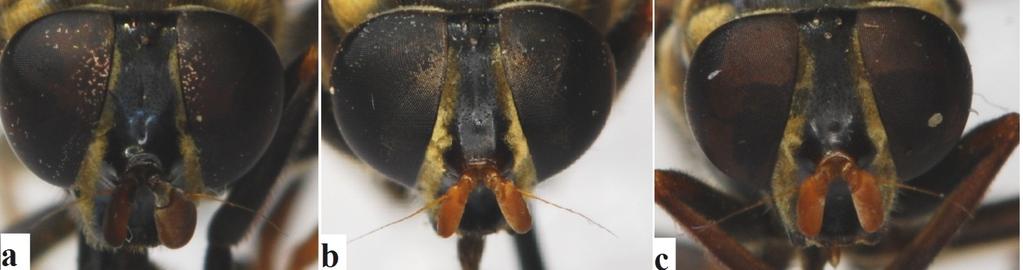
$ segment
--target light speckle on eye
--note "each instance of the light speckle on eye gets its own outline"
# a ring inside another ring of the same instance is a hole
[[[713,80],[721,71],[720,69],[712,72],[707,76],[707,80]]]
[[[941,113],[935,113],[929,118],[928,122],[928,126],[932,128],[939,126],[943,121],[943,117]]]

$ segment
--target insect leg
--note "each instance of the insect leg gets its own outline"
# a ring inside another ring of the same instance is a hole
[[[286,163],[292,155],[293,148],[300,144],[298,138],[304,138],[302,131],[311,127],[307,124],[311,111],[316,92],[315,83],[309,80],[310,72],[303,72],[307,66],[312,65],[311,77],[315,79],[315,56],[311,61],[308,57],[299,61],[308,63],[303,65],[290,65],[286,77],[291,78],[304,78],[296,81],[302,83],[289,83],[290,79],[286,79],[286,86],[294,85],[298,88],[288,102],[273,141],[258,163],[236,183],[227,200],[231,203],[242,207],[222,206],[215,214],[211,223],[208,238],[210,244],[204,266],[209,269],[229,269],[233,263],[230,248],[246,235],[248,225],[254,220],[254,213],[242,208],[257,209],[262,206]],[[238,224],[245,224],[245,229],[240,229]],[[312,130],[316,130],[315,125],[311,125]]]
[[[674,9],[679,3],[675,0],[656,0],[654,4],[655,5],[654,28],[655,37],[660,37],[664,31],[672,22],[673,15]]]
[[[256,269],[273,269],[275,265],[276,254],[278,245],[281,244],[281,229],[287,226],[289,216],[294,208],[295,199],[300,190],[304,182],[299,179],[293,179],[288,185],[271,211],[268,218],[270,223],[277,225],[275,226],[268,224],[264,225],[260,230],[259,235],[258,254],[254,267]],[[306,174],[300,174],[297,178],[305,178]]]
[[[459,237],[457,245],[459,259],[462,270],[478,270],[482,255],[483,249],[485,246],[485,236],[479,235],[463,235]]]
[[[323,112],[321,116],[322,135],[323,139],[343,153],[347,154],[351,154],[352,152],[348,147],[343,138],[340,132],[333,114],[333,106],[330,100],[330,94],[326,91],[322,91],[321,97],[323,97],[320,102],[320,107]]]
[[[0,185],[6,187],[0,191],[0,210],[11,220],[20,220],[22,213],[18,208],[15,199],[14,193],[17,189],[19,182],[15,175],[20,172],[22,167],[16,159],[4,135],[0,135]]]
[[[788,243],[787,237],[782,232],[779,226],[772,227],[767,220],[768,216],[766,203],[752,202],[747,202],[723,193],[687,174],[671,171],[660,170],[657,177],[666,177],[672,181],[679,181],[673,186],[664,187],[677,187],[682,190],[672,194],[674,200],[679,200],[709,220],[708,224],[694,224],[698,228],[711,225],[717,225],[733,237],[742,242],[760,240],[779,241]]]
[[[676,253],[675,260],[677,269],[728,269],[720,264],[718,259],[714,255],[707,252],[700,246],[696,246],[686,239],[680,239],[676,241]],[[763,255],[759,257],[771,269],[787,269],[796,250],[791,248],[784,242],[775,242],[767,251],[772,255]],[[816,264],[806,264],[805,259],[802,269],[806,270],[823,269],[823,263],[827,261],[822,256],[820,266],[806,266],[809,265],[818,265]]]
[[[606,37],[606,41],[614,55],[617,74],[617,84],[619,89],[623,86],[631,73],[635,64],[644,48],[648,37],[652,31],[651,26],[653,13],[651,0],[640,0],[635,1],[628,14],[620,21],[616,23]]]
[[[818,247],[808,247],[801,250],[801,265],[803,270],[812,269],[823,269],[825,265],[828,261],[828,255],[825,250]]]
[[[296,8],[294,14],[281,15],[282,19],[277,29],[282,30],[274,33],[274,42],[282,59],[293,59],[297,57],[301,57],[310,44],[316,44],[318,36],[318,31],[311,31],[311,29],[317,29],[318,19],[317,13],[318,1],[305,0],[301,7]],[[293,2],[303,2],[301,1],[290,1]]]
[[[31,249],[31,261],[43,255],[51,248],[72,234],[76,228],[74,222],[70,217],[66,208],[64,208],[65,203],[57,203],[38,211],[5,229],[2,232],[9,233],[30,233]]]
[[[683,173],[658,170],[655,175],[655,201],[664,209],[713,255],[717,258],[719,262],[732,269],[770,269],[767,264],[756,257],[725,230],[697,210],[699,203],[708,202],[723,202],[728,203],[726,197],[695,179]]]
[[[316,263],[318,255],[319,242],[318,239],[318,227],[312,229],[312,230],[305,240],[301,243],[293,253],[289,260],[287,269],[301,269]]]
[[[957,234],[950,244],[953,247],[960,247],[1011,238],[1018,238],[1019,234],[1019,197],[1005,200],[996,203],[983,205],[976,211],[971,221],[965,225]]]
[[[887,268],[892,269],[925,269],[941,249],[947,244],[958,229],[969,220],[995,175],[1019,143],[1019,114],[1013,113],[981,125],[966,135],[946,158],[922,177],[936,179],[947,177],[960,180],[958,186],[945,200],[930,221],[896,259]]]
[[[545,269],[536,236],[536,228],[533,229],[524,234],[510,233],[514,238],[517,251],[519,258],[521,269],[533,269],[540,270]]]

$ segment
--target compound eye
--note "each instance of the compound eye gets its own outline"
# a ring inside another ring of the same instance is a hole
[[[775,164],[777,152],[788,116],[799,64],[797,24],[792,17],[783,15],[765,15],[743,18],[727,23],[710,34],[697,49],[692,59],[686,80],[685,102],[694,134],[703,151],[716,167],[733,179],[744,181],[768,182]]]
[[[283,71],[279,58],[269,38],[256,27],[241,19],[222,13],[206,11],[183,11],[177,20],[178,43],[178,69],[188,127],[187,132],[194,140],[205,184],[212,187],[222,187],[238,179],[256,163],[270,144],[283,111]]]
[[[939,18],[925,12],[908,8],[877,8],[859,12],[855,26],[868,79],[873,90],[879,113],[887,134],[889,145],[900,179],[908,179],[918,176],[934,165],[954,147],[964,128],[969,112],[972,94],[972,77],[969,61],[959,39],[952,29]]]
[[[519,120],[535,165],[538,179],[542,180],[568,167],[591,145],[602,129],[610,110],[615,88],[615,68],[613,56],[600,33],[588,22],[576,15],[564,10],[548,7],[519,5],[500,10],[499,17],[501,60],[507,73],[507,84],[512,93]]]
[[[334,107],[334,115],[344,139],[355,155],[388,177],[410,187],[414,186],[419,169],[423,161],[425,151],[433,132],[448,63],[446,49],[447,25],[443,14],[426,11],[406,10],[377,16],[354,29],[342,43],[333,63],[330,92]]]
[[[88,146],[95,139],[93,133],[99,123],[107,92],[112,59],[113,24],[110,15],[97,12],[79,10],[59,12],[46,16],[28,24],[15,33],[5,48],[0,66],[2,77],[0,84],[0,111],[6,135],[19,159],[34,173],[51,184],[66,187],[73,184]]]

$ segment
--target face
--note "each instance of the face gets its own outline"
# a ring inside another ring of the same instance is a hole
[[[651,121],[635,121],[650,116],[649,105],[651,99],[653,52],[649,45],[630,80],[617,98],[604,130],[587,153],[569,167],[534,189],[534,194],[586,215],[616,233],[614,237],[574,215],[534,200],[527,200],[533,220],[533,230],[540,241],[542,255],[548,259],[594,253],[600,260],[546,260],[547,267],[555,269],[581,269],[607,267],[620,269],[646,263],[650,241],[649,204],[644,202],[652,201],[652,182],[637,180],[650,178],[649,170],[652,145],[650,141],[633,140],[652,136]],[[347,233],[350,239],[356,235],[370,231],[408,215],[424,204],[423,200],[404,197],[397,199],[391,190],[380,184],[384,180],[364,165],[326,146],[320,156],[323,167],[321,188],[324,192],[321,225],[323,233]],[[354,269],[378,266],[378,254],[402,254],[402,259],[389,262],[395,268],[435,267],[442,269],[458,269],[456,240],[437,237],[428,218],[417,216],[409,220],[396,224],[350,244],[349,267]],[[488,235],[481,269],[501,269],[518,264],[513,240],[508,232]],[[635,204],[607,198],[636,198]],[[608,172],[608,166],[616,169]]]
[[[83,8],[53,13],[27,23],[9,38],[0,67],[3,80],[0,96],[5,131],[15,153],[37,176],[50,183],[68,189],[75,198],[75,212],[88,242],[100,249],[126,248],[135,250],[160,245],[176,248],[188,243],[194,230],[196,214],[192,196],[213,189],[222,189],[239,179],[261,156],[274,132],[282,109],[283,87],[281,65],[272,44],[260,30],[242,19],[223,13],[195,7],[186,7],[167,10],[134,12],[101,6]]]
[[[506,4],[468,15],[455,12],[466,7],[410,7],[380,14],[354,28],[342,42],[334,61],[330,95],[341,134],[354,154],[381,173],[408,188],[417,188],[428,203],[439,202],[438,206],[429,208],[438,233],[445,237],[455,234],[485,235],[507,227],[520,234],[528,231],[532,223],[521,192],[529,192],[534,185],[569,166],[589,147],[604,125],[614,93],[615,77],[612,55],[600,34],[588,22],[571,12],[547,5]]]
[[[696,138],[711,161],[735,182],[758,189],[770,188],[780,215],[792,239],[800,244],[829,246],[876,242],[877,234],[892,208],[897,182],[914,178],[933,166],[954,146],[963,130],[972,94],[969,63],[955,33],[940,19],[925,12],[906,8],[887,7],[854,10],[826,9],[786,14],[749,16],[724,24],[704,39],[694,54],[687,77],[685,101]]]
[[[1019,106],[1015,102],[1016,96],[1014,88],[1018,88],[1015,82],[1005,80],[1003,76],[1009,76],[1016,69],[1004,70],[999,67],[1016,66],[1015,50],[1007,50],[1010,54],[1005,56],[994,53],[1000,45],[1000,38],[1006,38],[1011,41],[1016,35],[1005,35],[1005,33],[1015,33],[1016,28],[1006,29],[1006,25],[998,21],[1019,16],[1014,14],[997,13],[997,9],[1005,8],[995,5],[979,4],[973,5],[969,3],[965,5],[962,23],[969,29],[964,37],[963,43],[969,51],[969,61],[972,65],[973,87],[977,94],[972,98],[973,102],[969,105],[966,113],[970,119],[965,125],[967,130],[978,123],[986,121],[1008,111],[1014,111]],[[658,128],[657,145],[665,145],[658,148],[657,157],[657,168],[681,168],[685,171],[691,172],[699,178],[722,184],[728,185],[730,177],[720,172],[716,173],[698,165],[703,164],[714,170],[719,169],[714,165],[721,162],[712,163],[702,160],[703,153],[697,153],[700,158],[694,158],[679,160],[680,156],[684,157],[686,153],[666,151],[660,149],[691,149],[694,145],[680,145],[675,138],[679,138],[679,134],[663,134],[659,132],[670,130],[672,123],[662,118]],[[991,189],[992,196],[987,199],[1011,196],[1018,192],[1018,184],[1014,184],[1017,171],[1012,165],[1017,154],[1006,164],[1010,164],[999,174],[999,180],[995,182],[995,186],[1000,186]],[[903,180],[910,175],[914,175],[909,168],[920,166],[911,161],[900,167],[900,161],[895,157],[896,176],[899,180]],[[669,218],[659,215],[657,218],[659,234],[667,235],[673,226]],[[862,226],[855,212],[855,206],[851,206],[847,212],[851,218],[845,221],[852,226],[852,231],[857,231]],[[930,133],[917,131],[913,140],[933,140],[942,136],[927,135]],[[809,156],[813,152],[822,152],[819,150],[803,148],[802,152],[798,151],[794,157]],[[920,119],[930,120],[925,115],[915,116],[917,123],[929,123]],[[941,124],[949,124],[948,114],[943,114]],[[797,225],[792,227],[789,233],[801,234]],[[915,160],[920,164],[929,163],[925,157]],[[924,127],[935,129],[927,125],[908,125],[904,127]],[[900,50],[907,56],[912,56],[911,50]],[[900,120],[891,120],[882,124],[886,125]],[[813,173],[813,170],[805,170],[804,175]],[[980,96],[985,97],[993,102],[982,100]],[[794,195],[798,195],[797,191],[788,191]],[[889,142],[893,142],[897,138],[889,138]],[[820,163],[806,162],[815,166]],[[804,140],[804,147],[807,141],[811,142],[814,140]],[[794,217],[791,224],[797,224]],[[771,166],[773,168],[774,162],[768,162]],[[758,179],[770,179],[770,173],[768,177]],[[791,203],[795,204],[797,200],[793,199]],[[805,178],[795,177],[800,181]],[[1008,109],[998,109],[1001,107],[1008,107]],[[751,185],[748,183],[739,183],[743,185]],[[917,107],[923,104],[912,104]],[[718,76],[726,73],[721,71]],[[659,118],[665,115],[657,114]],[[792,212],[791,217],[797,216]],[[906,82],[913,81],[906,78]],[[717,76],[715,80],[722,78]],[[1002,63],[1007,61],[1012,63]],[[921,109],[917,111],[927,111]],[[735,174],[734,169],[731,174]]]
[[[649,118],[650,82],[651,69],[637,69],[629,82],[642,83],[620,90],[614,108],[623,108],[620,116],[611,111],[600,135],[583,133],[581,128],[597,125],[589,120],[604,117],[605,110],[592,106],[590,92],[610,91],[605,81],[614,75],[594,75],[584,78],[588,81],[570,80],[588,74],[609,74],[604,65],[603,42],[580,44],[563,42],[563,35],[592,41],[590,30],[577,28],[579,19],[566,16],[564,11],[510,5],[488,15],[502,18],[500,25],[508,35],[516,35],[524,41],[517,45],[510,37],[499,38],[496,46],[507,49],[506,56],[492,57],[506,68],[490,67],[482,72],[502,72],[520,86],[508,86],[513,99],[497,96],[496,108],[490,109],[488,113],[497,117],[508,118],[506,101],[512,101],[527,148],[512,145],[508,140],[511,128],[501,127],[495,129],[497,147],[506,157],[495,156],[495,167],[511,167],[510,171],[516,170],[515,151],[504,150],[516,148],[528,150],[539,181],[555,178],[531,192],[589,216],[620,236],[615,238],[564,211],[533,201],[529,213],[544,256],[555,257],[582,252],[605,255],[607,259],[585,261],[561,260],[544,262],[560,268],[624,267],[644,256],[637,253],[644,244],[649,245],[648,235],[640,236],[643,232],[645,204],[626,204],[606,198],[622,197],[650,199],[649,181],[637,181],[630,185],[620,185],[626,179],[649,179],[648,141],[633,139],[649,137],[649,122],[630,120]],[[323,219],[323,228],[348,233],[368,232],[379,226],[396,220],[429,202],[395,200],[376,184],[383,179],[372,179],[362,172],[365,168],[352,165],[350,160],[326,154],[323,160],[325,166],[323,188],[333,195],[324,197],[326,205],[356,205],[360,207],[335,207]],[[386,228],[354,243],[350,258],[370,258],[385,253],[401,253],[405,259],[390,262],[396,267],[422,267],[424,260],[432,267],[457,268],[454,241],[427,233],[431,224],[439,232],[436,214],[430,213],[431,223],[415,218]],[[472,112],[465,102],[446,108],[452,115],[447,131],[435,133],[438,116],[432,115],[421,125],[391,125],[390,131],[405,131],[415,126],[424,128],[423,144],[428,145],[433,135],[445,133],[454,140],[437,164],[444,169],[442,180],[436,191],[421,194],[420,198],[429,197],[437,198],[449,193],[471,166],[470,147],[466,143],[472,138],[470,130],[458,130],[457,126],[467,127],[471,124],[458,119],[459,112]],[[510,229],[494,192],[482,184],[470,193],[456,234],[478,234]],[[342,54],[360,55],[343,47],[358,42],[375,42],[368,46],[379,45],[380,50],[401,56],[408,41],[396,43],[393,39],[405,40],[402,35],[392,34],[392,39],[372,40],[373,34],[390,34],[394,26],[366,31],[352,30],[342,46]],[[486,246],[482,268],[503,268],[516,264],[509,234],[496,233],[485,236],[493,243]],[[382,89],[371,96],[365,93],[361,103],[351,103],[345,114],[360,110],[386,116],[382,101],[387,95]],[[391,75],[398,72],[381,72],[376,77],[362,76],[348,79],[354,83],[395,84],[400,80],[420,82],[419,77]],[[433,31],[443,34],[452,29],[436,28],[425,14],[396,13],[415,22],[416,34]],[[437,45],[412,47],[436,48],[440,52],[460,50],[455,43],[434,37],[417,42]],[[393,68],[376,70],[391,71],[409,69],[417,72],[406,73],[416,75],[428,70],[422,66],[391,64]],[[439,65],[459,66],[470,65],[472,57],[461,57],[459,61],[442,60]],[[459,80],[455,93],[484,92]],[[416,178],[404,179],[388,177],[406,187],[419,188]],[[355,154],[375,170],[389,176],[388,172],[352,149]],[[426,155],[420,151],[398,151],[402,159],[407,152],[420,161]],[[427,99],[432,104],[443,104],[442,90]],[[374,260],[353,259],[350,265],[371,266]],[[415,175],[422,166],[418,160],[411,168],[398,167]],[[557,33],[549,25],[560,25],[572,33]],[[582,55],[553,54],[562,49],[577,51]],[[403,99],[411,100],[419,95],[413,87]],[[636,67],[651,67],[652,59],[645,58]],[[561,73],[564,79],[532,79]],[[335,111],[344,134],[346,124],[339,112]],[[344,96],[335,83],[332,97]],[[519,178],[502,173],[505,179],[516,182]],[[593,85],[582,93],[576,85]],[[344,73],[335,73],[331,77],[336,83]],[[370,145],[382,149],[379,141],[369,140]],[[391,58],[365,56],[377,62]],[[586,149],[595,154],[576,156]],[[418,115],[402,113],[400,117],[422,117]],[[438,115],[442,105],[431,105]],[[378,129],[379,120],[366,127]],[[352,67],[339,67],[350,72],[358,70]],[[621,235],[634,233],[639,238],[631,238]],[[351,63],[374,64],[371,60]],[[534,85],[530,92],[526,89],[522,85]],[[407,105],[401,111],[418,108]],[[532,54],[547,56],[530,59]],[[544,93],[561,95],[548,98]],[[350,140],[347,147],[357,148]],[[380,22],[370,20],[364,26]],[[401,24],[407,27],[413,24],[406,21]],[[394,132],[402,136],[412,132]],[[594,243],[586,246],[572,243]],[[615,166],[615,170],[605,170],[609,166]],[[363,70],[370,67],[354,65]],[[565,86],[565,90],[550,89]]]

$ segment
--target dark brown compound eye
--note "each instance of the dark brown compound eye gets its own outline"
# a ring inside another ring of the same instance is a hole
[[[797,74],[798,60],[798,31],[796,23],[792,17],[783,15],[764,15],[738,19],[722,26],[710,34],[700,45],[693,56],[688,73],[684,98],[695,136],[707,157],[720,169],[733,179],[767,185],[775,163],[778,148],[787,119]]]
[[[878,8],[863,10],[857,15],[856,27],[863,61],[869,81],[874,93],[879,113],[888,137],[889,147],[900,178],[905,179],[916,177],[938,162],[955,145],[963,130],[969,113],[972,94],[972,77],[969,61],[957,35],[940,19],[923,11],[907,8]]]
[[[358,157],[389,177],[411,188],[414,184],[436,124],[439,109],[449,109],[454,114],[458,107],[487,106],[480,102],[476,104],[441,105],[441,94],[445,91],[476,91],[490,95],[509,90],[539,179],[543,179],[569,166],[587,149],[599,133],[609,112],[615,84],[613,58],[602,37],[589,23],[570,12],[555,8],[524,5],[466,14],[449,13],[435,9],[408,9],[379,15],[357,27],[343,41],[333,64],[331,90],[335,116],[346,143]],[[474,29],[486,29],[478,39],[466,43],[463,36]],[[508,120],[498,106],[490,105],[484,111],[497,115],[499,121]],[[507,122],[498,122],[497,134],[507,130]],[[460,46],[474,47],[472,52],[460,51]],[[478,80],[469,77],[465,74],[478,74]],[[497,135],[504,144],[504,133]]]
[[[334,113],[342,135],[354,154],[385,175],[409,187],[413,187],[435,124],[440,99],[448,66],[447,51],[447,24],[443,14],[430,11],[407,10],[380,15],[362,24],[353,30],[343,42],[333,64],[330,92],[334,107]]]
[[[178,17],[177,23],[178,39],[178,69],[188,126],[188,133],[195,140],[204,180],[207,186],[220,187],[238,179],[256,163],[267,148],[276,130],[283,108],[283,71],[279,58],[269,38],[256,27],[239,18],[221,13],[205,11],[184,11]]]
[[[107,86],[111,71],[113,43],[113,24],[109,14],[79,10],[55,13],[39,19],[21,28],[10,40],[5,48],[0,66],[1,81],[0,86],[0,111],[6,135],[16,154],[30,170],[51,184],[66,187],[74,183],[85,153],[93,139],[93,132],[98,124],[107,94]]]
[[[568,167],[586,151],[600,133],[607,119],[615,89],[615,73],[613,55],[601,36],[592,25],[578,16],[565,10],[541,6],[516,6],[500,10],[500,19],[502,58],[507,74],[508,85],[512,92],[520,123],[536,168],[538,179],[542,180]]]

